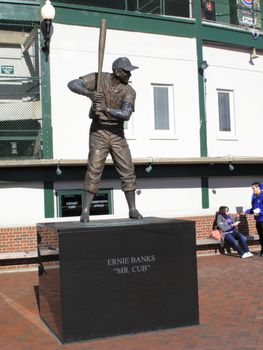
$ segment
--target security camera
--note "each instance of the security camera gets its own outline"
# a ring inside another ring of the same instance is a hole
[[[253,37],[253,39],[255,39],[256,40],[259,36],[260,35],[258,31],[254,29],[253,30],[252,28],[251,33]]]

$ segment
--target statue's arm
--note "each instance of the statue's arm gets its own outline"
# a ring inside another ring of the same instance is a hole
[[[130,117],[134,110],[134,106],[131,103],[127,102],[123,102],[121,108],[122,109],[115,109],[107,108],[106,112],[110,114],[112,116],[116,118],[122,120],[127,121],[131,118]]]
[[[89,97],[90,98],[92,102],[100,103],[104,95],[95,91],[91,91],[88,89],[87,88],[84,79],[81,78],[70,81],[68,84],[68,87],[72,92]]]
[[[90,93],[91,93],[86,87],[86,85],[83,79],[81,78],[77,79],[75,79],[71,81],[68,83],[68,87],[72,92],[80,94],[85,96],[90,97]]]

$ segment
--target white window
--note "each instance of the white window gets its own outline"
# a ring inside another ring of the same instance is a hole
[[[125,137],[129,140],[136,139],[135,135],[134,134],[134,118],[135,112],[133,112],[129,120],[128,121],[124,121],[124,127]],[[129,84],[131,86],[133,86],[132,82],[130,79]],[[135,102],[135,109],[136,107],[136,100]]]
[[[152,138],[160,139],[164,139],[175,138],[175,133],[174,110],[174,92],[173,85],[165,84],[152,84],[153,94],[153,116],[154,114],[153,123],[153,127]]]
[[[129,120],[130,121],[125,121],[124,124],[124,128],[125,136],[126,138],[131,140],[132,139],[136,139],[134,132],[134,114],[136,113],[133,113]]]
[[[218,138],[221,139],[232,139],[236,137],[235,119],[234,96],[234,92],[235,91],[231,90],[217,89],[218,107]]]

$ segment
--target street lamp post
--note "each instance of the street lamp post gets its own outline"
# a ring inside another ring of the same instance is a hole
[[[41,14],[42,20],[40,24],[41,31],[43,35],[44,39],[44,44],[42,48],[42,50],[45,54],[47,59],[49,55],[50,47],[50,43],[51,37],[53,33],[53,29],[52,20],[54,19],[55,15],[55,9],[51,3],[50,0],[46,0],[45,4],[41,9]]]

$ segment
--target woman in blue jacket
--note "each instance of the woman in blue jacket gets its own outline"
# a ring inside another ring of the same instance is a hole
[[[263,185],[258,182],[253,182],[252,185],[253,194],[252,196],[251,203],[252,207],[251,208],[246,210],[244,214],[254,214],[254,218],[256,222],[256,227],[259,237],[261,248],[261,252],[260,250],[259,256],[263,257],[263,193],[262,186]]]

